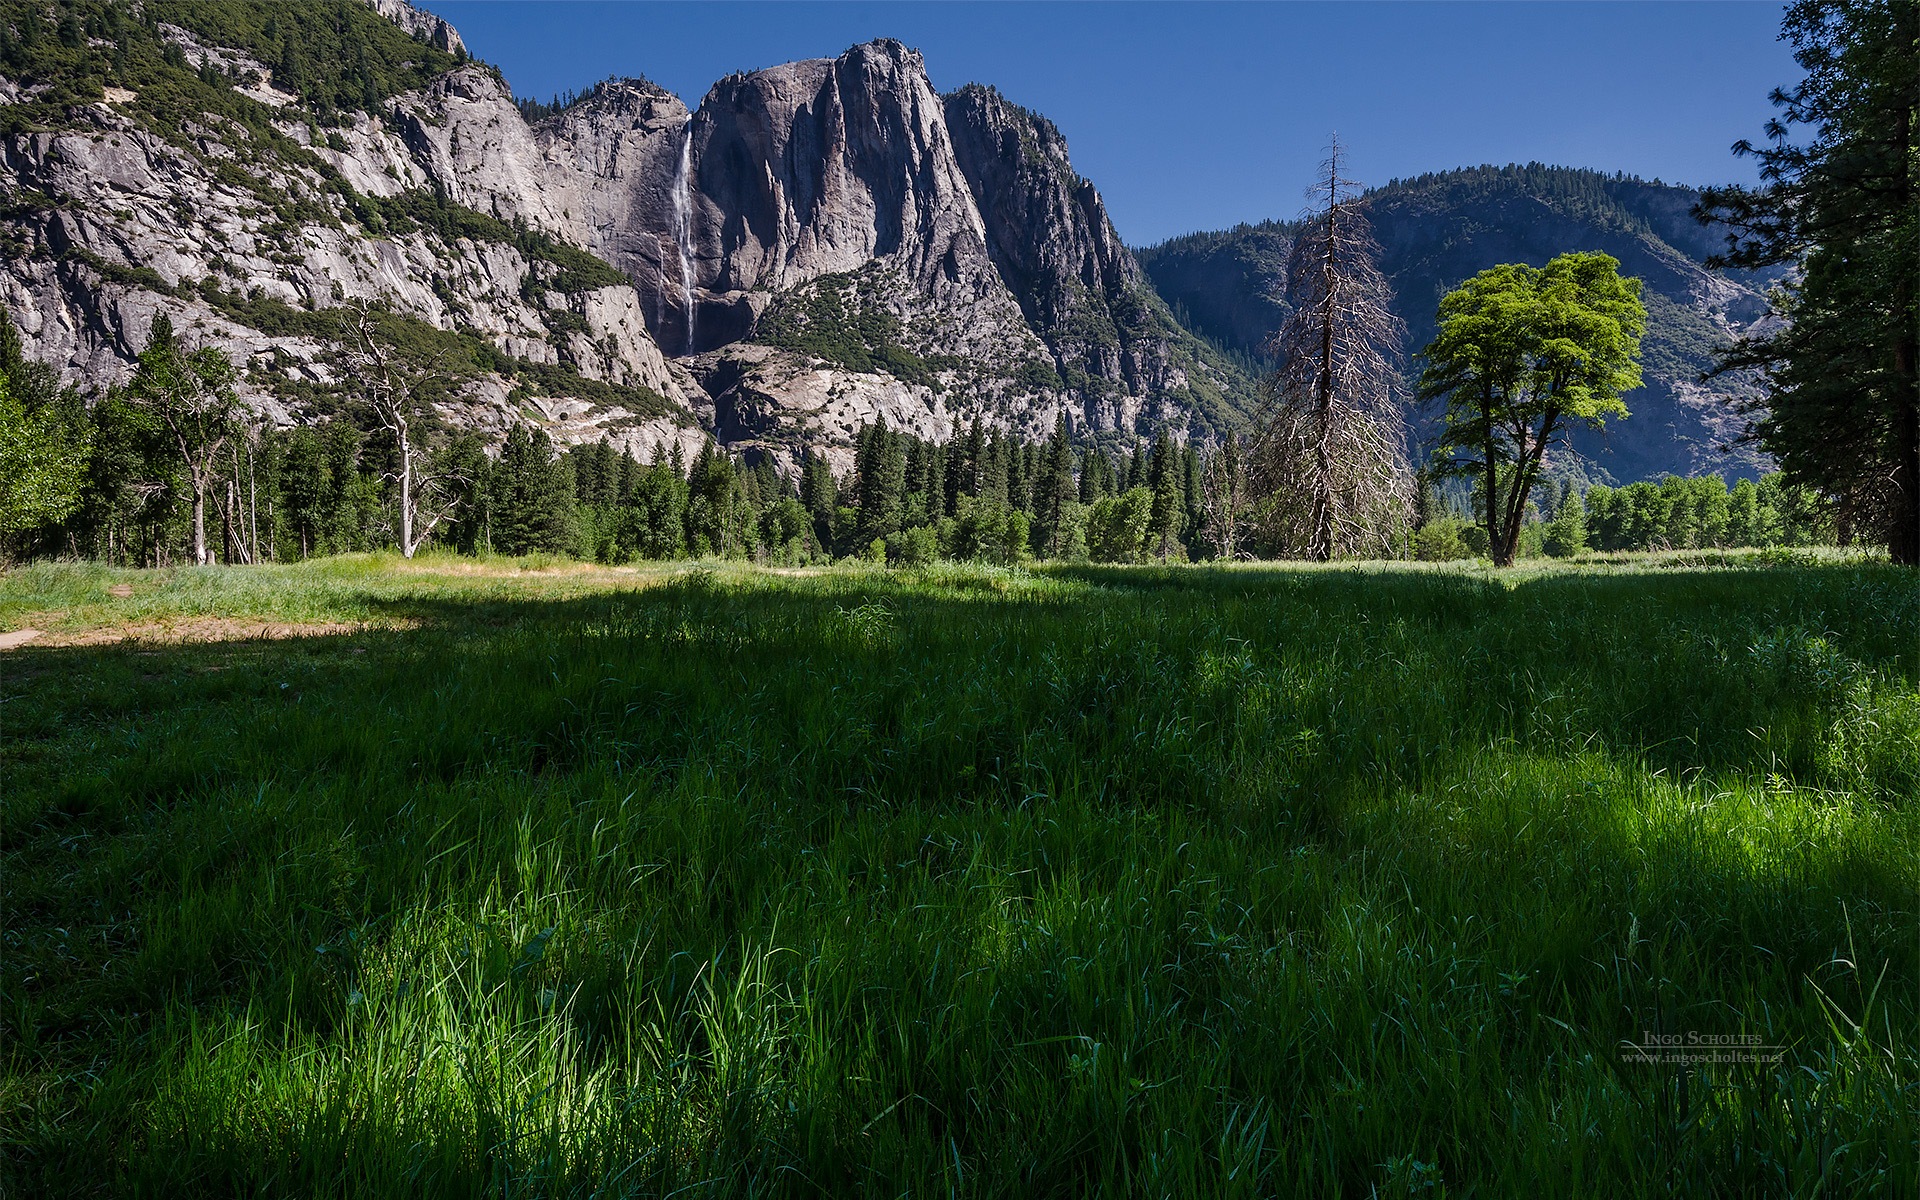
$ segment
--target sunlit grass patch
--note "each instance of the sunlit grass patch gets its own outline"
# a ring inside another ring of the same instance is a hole
[[[369,625],[348,636],[193,645],[21,648],[3,660],[6,885],[4,1161],[14,1191],[520,1195],[847,1192],[1615,1195],[1912,1192],[1919,1120],[1914,769],[1920,604],[1906,574],[1873,562],[1499,574],[1462,566],[836,570],[793,576],[719,562],[579,573],[496,563],[456,572],[368,557],[296,568],[143,574],[57,566],[0,579],[0,611],[110,612],[124,583],[158,620],[267,613]],[[1631,1061],[1621,1044],[1651,1036],[1759,1037],[1778,1060],[1681,1066]]]

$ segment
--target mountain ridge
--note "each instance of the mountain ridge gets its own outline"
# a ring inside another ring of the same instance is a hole
[[[1118,446],[1166,430],[1178,440],[1213,439],[1258,415],[1258,344],[1278,323],[1287,223],[1241,227],[1129,250],[1055,124],[982,83],[937,92],[918,53],[892,38],[717,80],[695,106],[643,79],[611,79],[552,109],[517,102],[497,69],[472,59],[451,24],[394,0],[319,9],[237,0],[218,7],[150,0],[141,25],[102,0],[75,0],[84,37],[25,48],[0,10],[0,292],[33,354],[94,385],[124,379],[156,313],[241,363],[245,397],[274,422],[302,421],[343,392],[326,324],[342,306],[390,302],[414,342],[442,345],[461,362],[440,415],[498,438],[514,423],[537,423],[564,443],[607,438],[644,458],[676,447],[690,457],[706,438],[793,466],[809,450],[848,467],[858,427],[880,420],[923,437],[945,438],[973,420],[1034,440],[1065,416],[1080,441]],[[1571,169],[1473,168],[1398,181],[1369,193],[1411,328],[1421,331],[1442,291],[1491,256],[1543,258],[1565,249],[1609,249],[1649,281],[1653,322],[1647,414],[1612,443],[1582,448],[1621,477],[1698,467],[1733,431],[1727,399],[1739,381],[1695,382],[1709,344],[1765,312],[1756,284],[1701,268],[1702,246],[1681,224],[1689,192]],[[341,59],[340,70],[316,70],[313,46]]]
[[[1708,269],[1703,260],[1717,248],[1717,235],[1689,215],[1696,191],[1625,175],[1533,163],[1461,168],[1396,180],[1363,193],[1382,249],[1381,266],[1395,290],[1397,311],[1408,328],[1408,358],[1431,338],[1438,300],[1469,275],[1501,262],[1522,261],[1538,265],[1566,250],[1602,250],[1621,260],[1623,272],[1645,280],[1650,325],[1642,346],[1647,386],[1627,398],[1634,416],[1602,433],[1577,433],[1574,448],[1596,474],[1625,479],[1708,472],[1750,476],[1764,470],[1765,459],[1738,439],[1743,425],[1736,406],[1752,396],[1757,384],[1747,377],[1699,378],[1713,366],[1715,348],[1770,318],[1764,291],[1771,279]],[[1285,260],[1297,222],[1276,220],[1184,235],[1135,251],[1159,292],[1186,314],[1195,329],[1232,350],[1259,355],[1263,339],[1284,320]],[[1417,436],[1432,430],[1416,420]]]
[[[18,113],[6,145],[7,239],[19,250],[0,278],[31,351],[94,383],[123,378],[155,312],[244,362],[246,397],[275,421],[299,420],[312,392],[341,388],[317,314],[384,297],[424,327],[456,338],[477,363],[443,416],[494,431],[530,419],[567,442],[608,436],[643,455],[707,436],[792,463],[809,448],[850,463],[854,430],[873,419],[941,438],[969,419],[1039,438],[1064,414],[1084,437],[1122,441],[1168,427],[1180,438],[1212,436],[1243,419],[1253,382],[1180,327],[1153,293],[1051,124],[980,87],[937,93],[918,53],[893,40],[719,79],[695,107],[645,81],[613,80],[529,123],[496,69],[470,59],[453,27],[394,0],[342,8],[338,56],[372,63],[352,86],[316,79],[297,47],[298,11],[239,0],[218,10],[156,0],[174,24],[118,27],[118,51],[9,58],[0,97],[65,85],[74,101]],[[845,316],[894,330],[893,352],[820,355],[843,341],[798,328],[836,312],[822,292],[878,307]],[[83,20],[107,34],[118,9],[83,5]],[[631,404],[609,402],[608,387],[634,388]],[[759,328],[778,304],[785,331]]]

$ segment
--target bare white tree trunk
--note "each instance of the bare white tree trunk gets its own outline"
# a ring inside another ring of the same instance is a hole
[[[205,514],[206,508],[206,484],[199,471],[193,469],[190,473],[193,489],[192,512],[193,562],[197,565],[205,565],[210,561],[206,540]]]
[[[353,364],[354,374],[377,422],[394,436],[399,459],[396,481],[399,494],[398,547],[404,559],[412,559],[437,524],[452,508],[442,501],[433,512],[423,514],[419,508],[425,492],[441,498],[437,480],[423,476],[416,470],[413,422],[420,405],[419,386],[435,366],[430,363],[425,368],[400,362],[391,348],[380,339],[372,305],[359,307],[349,324],[346,352]]]

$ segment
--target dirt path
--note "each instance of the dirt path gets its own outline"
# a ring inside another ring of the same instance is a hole
[[[208,617],[188,617],[171,620],[146,621],[65,632],[48,633],[28,628],[0,635],[0,652],[32,642],[37,647],[95,646],[130,641],[167,644],[208,643],[263,639],[273,640],[306,637],[347,635],[369,629],[369,624],[333,622],[293,623],[257,619]]]

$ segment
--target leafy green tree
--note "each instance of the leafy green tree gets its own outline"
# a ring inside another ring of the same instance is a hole
[[[1696,212],[1729,226],[1727,249],[1715,262],[1743,268],[1793,266],[1796,277],[1783,288],[1780,323],[1738,344],[1722,359],[1722,368],[1763,370],[1769,387],[1752,432],[1781,465],[1789,481],[1839,497],[1884,531],[1894,561],[1920,565],[1920,5],[1911,0],[1800,0],[1788,7],[1782,28],[1806,77],[1772,96],[1780,114],[1767,125],[1768,145],[1736,144],[1734,152],[1759,158],[1762,186],[1707,189]],[[1802,144],[1792,140],[1796,127],[1809,135]]]
[[[9,540],[65,522],[79,511],[85,499],[94,449],[94,428],[81,397],[72,388],[62,388],[53,368],[26,359],[23,344],[8,313],[0,308],[0,537]]]
[[[1603,253],[1561,254],[1542,268],[1510,263],[1481,272],[1441,300],[1438,334],[1423,353],[1422,395],[1446,400],[1440,451],[1447,470],[1480,476],[1486,533],[1495,564],[1507,566],[1514,560],[1531,493],[1550,447],[1563,444],[1572,425],[1603,426],[1607,418],[1628,415],[1621,394],[1640,386],[1639,346],[1646,320],[1639,279],[1620,277],[1617,260]]]
[[[1089,554],[1095,561],[1113,563],[1132,563],[1141,561],[1144,555],[1153,507],[1153,492],[1145,487],[1135,487],[1118,494],[1103,497],[1090,508],[1087,518],[1087,538]]]
[[[196,565],[212,562],[206,539],[206,501],[214,476],[216,458],[236,431],[241,408],[236,393],[237,373],[227,355],[212,347],[188,348],[177,341],[166,314],[155,316],[147,348],[141,352],[128,392],[129,401],[151,412],[167,430],[188,475],[192,498],[192,556]]]
[[[937,560],[939,548],[936,532],[933,528],[925,525],[918,525],[902,531],[887,539],[888,556],[890,560],[904,566],[921,567],[931,565]]]
[[[686,553],[686,531],[690,492],[686,478],[668,462],[656,460],[653,464],[636,473],[624,489],[622,499],[625,522],[619,535],[619,544],[638,557],[651,560],[662,560],[680,557]]]
[[[281,498],[281,507],[291,532],[298,539],[300,559],[305,559],[321,547],[326,526],[327,472],[327,454],[318,431],[309,425],[294,430],[290,436],[277,482]]]
[[[14,396],[7,377],[0,374],[0,538],[10,538],[65,520],[79,508],[91,449],[90,441],[77,434],[48,407],[32,412]]]
[[[1000,565],[1014,565],[1024,560],[1028,553],[1030,522],[1026,515],[999,500],[969,497],[962,500],[960,510],[947,526],[947,545],[943,547],[948,557],[960,561],[980,561]]]
[[[740,558],[752,551],[757,539],[755,515],[739,472],[731,458],[709,440],[696,458],[688,479],[687,540],[693,554]]]
[[[1543,536],[1542,547],[1546,554],[1553,557],[1569,557],[1587,549],[1587,534],[1584,502],[1577,492],[1569,490],[1559,505]]]
[[[176,457],[164,428],[150,412],[129,404],[122,390],[112,389],[87,414],[92,427],[88,477],[83,494],[95,550],[109,561],[159,565],[164,554],[167,536],[182,491]]]

